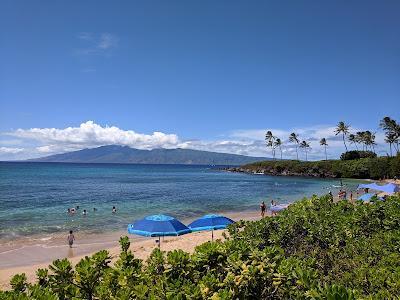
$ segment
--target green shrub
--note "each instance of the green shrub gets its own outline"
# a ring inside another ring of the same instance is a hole
[[[377,157],[376,153],[375,153],[371,151],[362,151],[354,150],[352,151],[348,151],[341,154],[340,159],[343,160],[351,160],[363,158],[375,158]]]
[[[276,161],[264,161],[254,163],[240,167],[240,170],[247,172],[262,172],[266,174],[277,175],[307,176],[318,177],[343,178],[365,178],[378,179],[388,177],[392,178],[395,176],[400,177],[400,155],[393,157],[386,157],[364,158],[348,160],[307,161],[309,162],[288,160]]]

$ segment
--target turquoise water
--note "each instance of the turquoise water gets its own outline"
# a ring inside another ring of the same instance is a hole
[[[208,213],[235,211],[258,210],[260,201],[276,200],[280,203],[292,202],[306,196],[325,193],[335,185],[339,184],[338,180],[300,178],[296,177],[277,177],[224,172],[206,166],[155,165],[63,164],[57,163],[0,163],[0,240],[39,234],[50,234],[64,232],[69,229],[100,232],[126,229],[127,224],[146,215],[164,213],[179,218],[192,218]],[[67,208],[79,206],[78,213],[73,216],[67,215]],[[113,205],[118,209],[116,214],[111,213]],[[89,212],[87,216],[82,215],[83,208]],[[93,211],[94,206],[98,211]]]

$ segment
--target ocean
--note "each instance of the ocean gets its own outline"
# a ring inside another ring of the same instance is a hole
[[[325,194],[330,190],[335,193],[340,180],[291,177],[278,177],[225,172],[214,167],[186,165],[148,165],[90,164],[7,162],[0,162],[0,240],[9,240],[34,235],[49,236],[70,230],[98,233],[125,230],[128,223],[148,215],[164,213],[182,219],[194,218],[209,213],[257,211],[262,200],[268,203],[273,199],[280,203],[289,203],[314,194]],[[72,216],[67,213],[67,208],[80,206],[76,214]],[[357,180],[343,180],[348,186],[355,187]],[[112,206],[117,208],[117,214],[112,213]],[[81,214],[85,208],[88,213],[85,217]]]

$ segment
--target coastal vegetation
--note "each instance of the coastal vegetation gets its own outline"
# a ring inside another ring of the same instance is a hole
[[[356,178],[363,179],[368,178],[372,179],[391,178],[400,175],[400,154],[394,157],[376,157],[376,153],[363,151],[350,151],[343,154],[340,160],[305,161],[293,160],[262,161],[245,165],[238,167],[227,168],[228,171],[237,172],[252,173],[281,176],[302,176],[328,178]]]
[[[281,299],[392,299],[400,296],[400,196],[392,196],[383,201],[374,200],[368,205],[359,201],[353,204],[347,201],[333,202],[328,195],[298,201],[277,216],[256,221],[241,221],[228,227],[225,241],[208,242],[197,247],[192,254],[179,250],[166,252],[155,249],[146,261],[138,260],[129,249],[129,240],[126,236],[120,239],[121,250],[118,258],[113,265],[108,251],[102,251],[83,259],[75,267],[66,259],[54,261],[47,269],[38,269],[36,283],[27,283],[25,274],[15,275],[11,281],[12,291],[0,292],[0,299]]]

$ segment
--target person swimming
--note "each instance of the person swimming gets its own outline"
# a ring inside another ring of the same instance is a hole
[[[87,213],[86,209],[84,209],[82,214],[85,216],[87,215]]]
[[[112,213],[116,213],[116,211],[117,211],[115,206],[113,206],[112,211]]]

